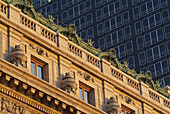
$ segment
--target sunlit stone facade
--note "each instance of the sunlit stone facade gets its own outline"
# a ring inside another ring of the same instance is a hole
[[[119,69],[113,66],[109,62],[94,55],[71,41],[65,36],[57,33],[25,14],[20,9],[24,2],[13,2],[13,4],[8,4],[0,0],[0,113],[5,114],[41,114],[46,113],[53,114],[57,113],[72,114],[116,114],[126,113],[133,114],[157,114],[161,113],[168,114],[170,113],[170,100],[152,89],[148,85],[133,78]],[[29,7],[29,0],[23,0],[27,7]],[[14,6],[20,7],[18,9]],[[28,9],[24,11],[30,11]]]

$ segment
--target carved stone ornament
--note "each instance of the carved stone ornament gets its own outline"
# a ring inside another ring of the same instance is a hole
[[[46,51],[42,48],[37,46],[33,46],[35,45],[33,44],[28,45],[40,55],[46,55],[46,57],[50,57],[49,56],[48,52],[44,52]]]
[[[107,104],[106,106],[106,110],[108,114],[120,114],[121,112],[121,108],[118,103],[118,102],[114,97],[110,97],[110,99]]]
[[[12,51],[10,55],[10,62],[16,65],[17,66],[21,66],[26,67],[27,59],[27,58],[23,50],[20,45],[15,45],[15,47]]]
[[[68,71],[68,74],[67,72],[62,80],[62,89],[68,92],[69,94],[71,92],[76,93],[77,87],[76,81],[75,80],[71,75]]]
[[[133,99],[127,96],[122,95],[124,94],[119,94],[120,97],[126,101],[126,103],[135,105],[135,102],[132,100]]]
[[[94,81],[94,80],[89,74],[81,72],[82,71],[77,71],[77,73],[78,73],[82,76],[83,76],[85,80],[90,81],[91,79],[93,83]]]
[[[5,114],[34,114],[36,113],[32,112],[25,108],[21,106],[16,103],[12,102],[5,98],[1,97],[0,98],[0,113]]]

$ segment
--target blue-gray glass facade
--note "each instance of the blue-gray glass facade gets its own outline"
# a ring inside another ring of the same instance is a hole
[[[137,72],[149,70],[152,72],[152,77],[154,81],[159,80],[163,87],[170,84],[170,12],[170,0],[33,0],[34,6],[37,12],[41,11],[41,10],[50,14],[67,25],[72,24],[76,25],[78,35],[85,41],[91,38],[94,42],[94,46],[104,51],[108,50],[113,47],[117,53],[117,57],[120,62],[127,60],[131,69],[135,69]]]

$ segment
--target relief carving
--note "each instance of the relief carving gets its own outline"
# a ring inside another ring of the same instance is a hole
[[[62,88],[63,90],[68,92],[69,94],[71,92],[76,93],[77,88],[77,84],[75,80],[71,75],[68,71],[68,74],[67,72],[62,80],[62,84],[61,82],[62,86]]]
[[[77,73],[84,77],[84,78],[86,81],[90,81],[90,79],[93,83],[94,81],[94,80],[89,74],[85,73],[84,73],[81,71],[77,71]]]
[[[120,114],[121,112],[121,108],[118,103],[118,102],[114,97],[110,97],[110,98],[106,106],[106,110],[108,114]]]
[[[126,101],[126,103],[130,104],[131,102],[134,106],[135,104],[135,103],[132,98],[131,98],[127,96],[122,95],[124,94],[119,94],[120,97]]]
[[[32,44],[28,45],[40,55],[46,55],[46,57],[50,57],[49,56],[48,52],[44,52],[46,51],[42,48],[37,46],[37,47]]]
[[[27,67],[26,62],[27,64],[27,57],[24,52],[20,45],[15,45],[15,47],[12,51],[10,55],[10,61],[12,64],[16,64],[15,65],[20,67],[21,66],[25,67],[26,68]]]
[[[31,112],[23,107],[18,105],[17,103],[12,102],[9,100],[5,98],[1,97],[0,98],[0,113],[9,114],[36,114],[32,112]]]

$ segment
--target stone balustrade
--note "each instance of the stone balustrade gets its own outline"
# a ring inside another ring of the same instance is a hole
[[[106,63],[101,61],[100,58],[99,58],[88,52],[82,48],[71,42],[67,40],[62,40],[63,38],[65,36],[58,34],[59,39],[58,41],[57,38],[56,33],[43,25],[42,25],[31,18],[27,18],[27,16],[21,12],[16,11],[15,13],[10,13],[10,16],[8,13],[7,4],[1,1],[0,2],[0,14],[4,19],[8,20],[7,15],[9,15],[9,19],[14,23],[19,23],[22,25],[20,26],[19,24],[16,28],[19,26],[23,29],[23,30],[28,28],[32,30],[32,36],[35,36],[39,38],[40,39],[48,39],[51,43],[55,43],[55,44],[59,41],[58,45],[59,44],[62,44],[62,48],[61,46],[57,47],[57,46],[52,50],[57,52],[55,53],[59,53],[56,51],[60,50],[62,54],[62,52],[66,52],[67,51],[73,53],[72,55],[70,53],[70,56],[78,56],[80,58],[71,57],[76,59],[75,60],[76,62],[77,58],[86,63],[91,63],[89,64],[88,64],[90,68],[96,68],[100,71],[101,71],[102,76],[99,77],[106,79],[109,78],[107,77],[114,79],[112,80],[117,80],[122,81],[120,82],[126,86],[127,83],[129,86],[129,88],[137,90],[139,94],[144,97],[144,98],[149,100],[152,99],[156,101],[163,106],[170,107],[170,100],[166,98],[157,92],[149,88],[147,88],[146,87],[147,85],[146,84],[142,84],[140,85],[138,81],[127,75],[111,65],[107,64]],[[146,91],[147,90],[145,94],[140,93],[140,88],[146,88]],[[111,69],[103,69],[106,71],[102,71],[102,66],[108,66],[106,67]],[[18,18],[10,18],[11,16],[14,17],[16,16],[14,15],[20,15],[20,17]],[[5,81],[9,81],[10,80],[7,75],[5,78]],[[8,8],[12,8],[8,11],[15,10],[17,9],[11,9],[15,7],[10,7]],[[96,72],[94,71],[93,73],[95,74]],[[66,47],[63,48],[63,45],[64,46]],[[34,96],[36,93],[35,91]],[[23,27],[26,26],[26,28]],[[54,50],[56,49],[58,49],[58,50]],[[64,53],[63,56],[65,56]]]
[[[1,15],[7,16],[7,4],[1,1],[0,2],[0,12],[3,14]]]
[[[82,58],[82,50],[79,48],[80,47],[73,44],[71,43],[73,42],[69,42],[68,44],[69,48],[69,51],[76,55],[77,56],[81,58]]]
[[[24,25],[30,29],[34,30],[35,32],[36,30],[36,24],[30,19],[29,19],[25,16],[23,16],[25,15],[21,13],[20,18],[20,23]]]
[[[156,92],[149,88],[149,94],[150,98],[158,102],[160,102],[160,98],[157,92]]]

